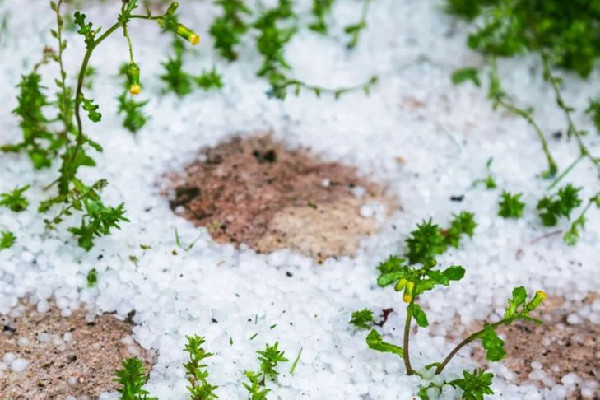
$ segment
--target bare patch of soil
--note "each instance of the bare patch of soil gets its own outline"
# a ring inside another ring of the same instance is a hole
[[[549,297],[538,311],[536,317],[543,321],[543,324],[522,321],[511,325],[502,327],[498,331],[506,338],[505,345],[507,356],[503,362],[514,374],[514,380],[518,383],[530,382],[540,387],[544,386],[543,381],[536,379],[531,379],[530,375],[533,371],[532,362],[536,361],[540,363],[542,371],[556,384],[560,384],[563,376],[574,372],[583,381],[589,381],[600,382],[600,324],[593,323],[589,320],[582,320],[575,323],[568,318],[579,307],[588,305],[593,302],[594,296],[588,296],[584,302],[576,304],[566,303],[563,298]],[[578,384],[576,389],[569,395],[569,399],[600,399],[600,387],[597,387],[593,397],[584,397]],[[480,348],[476,347],[475,358],[483,361],[485,356]]]
[[[0,336],[0,357],[6,361],[14,358],[28,360],[26,370],[19,372],[12,371],[8,362],[3,363],[5,369],[0,372],[0,398],[37,400],[48,399],[65,399],[68,395],[82,399],[96,399],[102,392],[116,391],[117,385],[114,381],[114,371],[121,366],[122,360],[135,356],[145,361],[145,368],[149,368],[150,355],[131,339],[132,325],[109,315],[97,316],[91,324],[86,321],[86,311],[78,310],[68,317],[62,317],[59,309],[55,308],[44,314],[38,313],[34,307],[28,307],[20,316],[15,318],[8,315],[0,315],[0,327],[4,328]]]
[[[270,135],[242,139],[238,137],[212,148],[202,149],[201,160],[187,167],[184,173],[173,177],[174,187],[170,202],[172,210],[198,225],[208,227],[214,240],[222,243],[245,244],[265,254],[281,248],[291,248],[318,259],[345,254],[354,254],[358,243],[358,236],[371,234],[377,230],[376,221],[360,216],[360,207],[368,202],[379,201],[391,212],[392,199],[385,198],[380,187],[358,176],[355,168],[331,162],[323,162],[310,154],[306,149],[288,150],[280,143],[274,142]],[[357,188],[365,193],[359,198],[354,195]]]

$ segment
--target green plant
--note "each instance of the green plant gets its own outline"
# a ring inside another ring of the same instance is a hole
[[[537,211],[541,219],[544,226],[556,226],[558,220],[561,216],[570,219],[571,212],[576,208],[580,206],[582,202],[579,196],[580,188],[576,188],[570,184],[558,190],[555,196],[550,197],[546,196],[539,200],[537,207]]]
[[[202,347],[205,341],[204,338],[195,335],[193,336],[186,336],[187,340],[185,350],[189,355],[189,360],[184,365],[189,386],[187,388],[190,394],[190,399],[195,400],[207,400],[219,398],[214,392],[219,387],[208,383],[208,372],[206,365],[201,362],[214,354],[205,351]]]
[[[351,317],[350,323],[354,325],[358,328],[367,329],[375,322],[374,319],[373,312],[369,309],[365,309],[352,312]]]
[[[124,79],[124,90],[118,97],[118,113],[124,115],[122,126],[131,132],[134,133],[138,132],[147,122],[149,118],[144,112],[144,108],[149,102],[149,100],[136,101],[133,97],[137,95],[131,93],[130,88],[132,85],[134,88],[134,92],[139,93],[137,84],[132,82],[130,76],[136,73],[136,67],[127,63],[120,65],[119,74]]]
[[[8,208],[14,212],[21,212],[27,209],[29,205],[29,200],[23,196],[23,193],[27,191],[30,187],[30,185],[26,185],[24,186],[15,188],[13,191],[5,193],[0,194],[0,207],[3,206]]]
[[[471,21],[479,17],[474,32],[469,35],[468,42],[469,47],[494,56],[509,57],[528,52],[547,52],[556,60],[556,64],[584,76],[589,75],[600,56],[600,34],[598,30],[598,24],[600,20],[600,8],[596,2],[584,0],[563,1],[557,0],[447,0],[447,9],[450,13]]]
[[[313,22],[309,23],[309,29],[320,34],[325,35],[328,33],[328,28],[327,24],[325,20],[326,16],[330,13],[331,9],[334,4],[336,0],[313,0],[311,12],[314,18]]]
[[[97,273],[95,268],[91,268],[93,269],[89,270],[86,276],[86,282],[88,287],[90,288],[96,285],[97,281]]]
[[[258,351],[260,366],[258,371],[247,370],[243,372],[250,383],[244,383],[244,386],[249,393],[251,400],[264,400],[270,391],[266,386],[267,381],[275,381],[278,373],[276,369],[278,364],[281,362],[286,362],[289,360],[284,356],[284,352],[278,349],[278,344],[277,342],[272,346],[267,344],[264,351]]]
[[[249,24],[244,21],[244,16],[252,14],[243,0],[218,0],[216,3],[224,10],[222,15],[214,19],[209,31],[214,39],[214,47],[222,57],[231,62],[236,60],[238,56],[236,47],[240,44],[242,36],[249,30]]]
[[[473,185],[477,185],[481,183],[483,183],[487,189],[493,189],[497,187],[497,184],[495,179],[491,171],[491,167],[493,160],[494,159],[490,157],[486,162],[486,166],[487,174],[486,178],[474,180]]]
[[[352,49],[356,47],[358,43],[361,32],[367,28],[367,23],[366,21],[370,4],[372,0],[363,0],[361,14],[359,22],[349,25],[344,28],[344,32],[349,36],[349,40],[347,44],[347,49]]]
[[[164,92],[168,92],[172,91],[180,97],[182,97],[192,92],[192,85],[193,81],[192,76],[183,70],[183,63],[184,43],[182,40],[175,38],[171,44],[175,54],[162,64],[165,70],[165,73],[159,77],[165,84]]]
[[[195,78],[196,82],[200,88],[206,91],[209,90],[214,89],[218,90],[222,88],[223,84],[221,75],[217,71],[214,65],[211,70],[207,71],[203,71],[201,75]]]
[[[472,82],[475,86],[480,87],[481,85],[481,80],[479,76],[479,72],[477,68],[470,67],[461,68],[456,70],[452,73],[451,78],[452,82],[456,85],[461,84],[468,81]]]
[[[403,292],[402,298],[406,306],[406,317],[403,333],[402,347],[386,342],[368,318],[362,318],[361,328],[371,329],[366,338],[367,346],[375,351],[392,353],[402,358],[408,375],[418,374],[411,363],[409,346],[412,320],[420,327],[427,327],[429,323],[426,312],[419,303],[421,295],[439,286],[448,286],[452,282],[463,278],[466,270],[461,266],[457,265],[442,269],[437,269],[436,255],[440,254],[448,248],[449,244],[444,245],[442,229],[430,221],[424,221],[414,230],[406,241],[406,251],[403,257],[391,256],[378,267],[380,274],[377,282],[380,287],[393,286],[396,292]],[[537,308],[546,297],[545,292],[539,291],[529,299],[525,287],[518,287],[513,290],[512,296],[507,305],[503,318],[496,322],[485,322],[482,329],[468,336],[455,347],[442,361],[429,364],[426,369],[434,368],[435,375],[440,375],[448,364],[463,347],[479,339],[486,352],[486,358],[491,361],[498,361],[505,357],[504,343],[496,333],[498,327],[520,320],[538,321],[531,317],[530,313]],[[489,390],[492,375],[477,371],[472,374],[465,372],[464,379],[446,382],[464,390],[464,398],[477,399]],[[455,226],[466,236],[472,231],[470,222],[466,224],[457,222]],[[427,390],[437,385],[431,384],[420,391],[421,398],[427,398]],[[471,395],[476,397],[467,397],[467,390]],[[362,315],[362,311],[352,316]]]
[[[600,208],[600,192],[597,192],[594,196],[590,197],[586,205],[579,215],[572,223],[568,231],[564,234],[563,239],[568,245],[574,245],[578,242],[579,238],[579,230],[584,228],[586,220],[586,215],[592,205],[596,204],[596,207]]]
[[[590,98],[588,107],[585,111],[586,114],[589,115],[596,128],[597,131],[599,135],[600,133],[600,95],[598,95],[596,99],[591,99]]]
[[[61,11],[66,0],[50,1],[56,20],[56,28],[50,31],[56,40],[57,50],[46,47],[41,61],[35,65],[32,72],[22,77],[19,87],[18,105],[13,112],[19,116],[23,139],[20,143],[1,147],[1,151],[26,151],[36,169],[48,168],[57,157],[61,162],[58,178],[44,189],[56,188],[58,193],[40,203],[39,212],[49,211],[53,206],[66,203],[56,217],[47,220],[47,227],[52,229],[75,210],[82,213],[80,226],[68,229],[78,237],[80,246],[89,249],[95,236],[108,234],[111,228],[118,228],[118,221],[125,221],[123,205],[115,207],[106,206],[101,200],[99,192],[108,183],[102,179],[90,185],[79,179],[78,174],[81,167],[94,167],[95,163],[90,150],[102,151],[102,147],[83,132],[82,109],[93,123],[98,123],[102,117],[97,103],[85,94],[86,80],[93,70],[89,64],[92,56],[101,43],[120,29],[128,45],[129,61],[126,73],[130,93],[136,95],[141,91],[140,70],[134,60],[133,47],[128,31],[128,25],[131,20],[138,19],[155,22],[162,28],[197,45],[199,36],[185,26],[177,22],[174,16],[179,4],[173,1],[163,15],[135,14],[138,0],[124,0],[121,4],[120,12],[115,23],[106,30],[94,26],[81,11],[73,13],[73,25],[85,43],[85,51],[76,78],[75,90],[67,81],[68,76],[63,61],[63,53],[68,45],[62,34],[66,23]],[[51,101],[46,94],[46,88],[42,86],[38,68],[53,60],[58,66],[59,76],[54,81],[56,88],[55,98]],[[139,114],[137,119],[127,122],[134,129],[142,123]],[[54,114],[51,118],[46,116],[47,109],[54,107]]]
[[[0,234],[0,250],[11,248],[14,244],[16,240],[16,236],[10,231],[1,231]]]
[[[503,191],[499,203],[499,208],[498,215],[505,218],[519,218],[523,216],[523,212],[525,205],[521,200],[522,193],[512,194],[506,191]]]
[[[122,386],[116,390],[121,394],[120,400],[157,400],[156,398],[150,397],[148,391],[142,388],[146,384],[148,377],[145,371],[141,360],[137,358],[131,358],[123,360],[122,369],[115,370],[116,377],[115,381]]]

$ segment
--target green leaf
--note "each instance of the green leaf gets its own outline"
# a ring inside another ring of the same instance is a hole
[[[14,212],[21,212],[27,209],[29,205],[28,199],[23,196],[23,193],[27,191],[30,187],[30,185],[26,185],[24,186],[15,188],[13,191],[5,193],[0,194],[0,205],[8,208]]]
[[[404,264],[405,260],[392,255],[387,258],[387,260],[381,263],[378,267],[380,275],[377,281],[379,286],[384,287],[392,284],[396,282],[405,276],[407,272],[406,266]]]
[[[16,236],[10,231],[1,231],[0,234],[0,250],[11,248],[14,244],[16,240]]]
[[[485,324],[484,328],[480,336],[482,343],[482,345],[486,351],[486,359],[490,361],[500,361],[505,357],[506,353],[504,349],[504,341],[498,336],[491,324]]]
[[[465,400],[483,400],[485,394],[494,394],[491,388],[493,376],[493,374],[485,372],[485,370],[479,370],[475,369],[472,374],[467,371],[463,371],[463,378],[451,381],[450,384],[463,390],[462,399]]]
[[[512,298],[508,300],[508,305],[505,311],[504,319],[508,319],[513,317],[517,314],[517,310],[520,306],[524,305],[527,298],[527,293],[523,285],[518,287],[514,288],[512,294]]]
[[[480,87],[481,85],[481,81],[479,77],[479,73],[478,68],[466,67],[455,70],[452,74],[451,78],[452,82],[456,85],[464,83],[468,81],[472,82],[475,86]]]
[[[415,320],[419,326],[424,328],[428,326],[429,325],[426,314],[425,313],[419,305],[415,303],[413,303],[408,305],[407,310],[409,310],[412,314],[415,319]]]
[[[522,193],[514,194],[514,195],[505,191],[501,195],[501,199],[499,203],[499,210],[498,215],[505,218],[518,218],[522,217],[525,204],[521,200]]]
[[[393,353],[403,358],[403,350],[402,348],[392,344],[384,341],[379,333],[372,329],[366,338],[366,342],[369,348],[377,351],[384,352],[388,352]]]
[[[365,309],[357,311],[352,312],[351,317],[350,323],[361,329],[369,329],[374,322],[374,318],[373,313],[371,310],[365,308]]]

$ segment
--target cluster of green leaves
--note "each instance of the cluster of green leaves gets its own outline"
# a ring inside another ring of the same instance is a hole
[[[596,99],[591,99],[590,98],[588,107],[585,111],[586,114],[589,115],[596,128],[597,131],[599,135],[600,133],[600,95],[598,95]]]
[[[328,26],[326,22],[326,16],[330,13],[331,9],[334,4],[336,0],[313,0],[311,12],[315,20],[309,24],[309,29],[320,34],[325,35],[328,33]]]
[[[285,99],[290,90],[297,95],[304,89],[318,96],[324,93],[332,94],[336,99],[347,93],[354,91],[362,91],[368,94],[373,86],[378,82],[377,77],[372,77],[364,83],[359,85],[334,89],[308,84],[300,80],[290,77],[291,66],[285,58],[285,47],[298,31],[296,14],[291,0],[278,0],[277,4],[270,8],[266,8],[252,21],[248,22],[244,19],[251,19],[253,12],[242,1],[234,0],[222,0],[218,2],[223,11],[222,15],[216,18],[211,27],[210,32],[214,39],[215,49],[228,61],[235,61],[238,56],[237,46],[241,43],[244,35],[252,33],[255,39],[255,48],[262,58],[262,64],[257,72],[257,76],[266,80],[270,86],[267,92],[268,97],[279,99]],[[317,20],[308,28],[322,33],[326,32],[325,16],[333,4],[333,0],[316,0],[313,4],[313,13]],[[361,20],[360,27],[351,29],[353,35],[357,35],[367,25]]]
[[[97,272],[95,268],[91,268],[86,275],[86,281],[87,287],[91,288],[92,287],[96,285],[97,281]]]
[[[500,196],[499,207],[498,215],[505,218],[519,218],[523,216],[525,204],[521,199],[523,193],[512,194],[506,191],[503,191]]]
[[[119,223],[128,221],[124,215],[125,211],[122,203],[116,207],[106,206],[102,201],[100,195],[100,191],[109,183],[105,180],[100,180],[96,182],[91,186],[87,186],[79,180],[74,180],[72,188],[65,194],[41,203],[39,209],[40,212],[48,211],[49,208],[59,203],[67,203],[53,219],[45,219],[46,228],[50,230],[56,229],[57,225],[63,222],[64,218],[73,214],[73,210],[81,213],[81,218],[80,225],[68,228],[69,231],[78,237],[78,245],[86,250],[90,250],[93,246],[95,237],[109,235],[112,228],[119,229]]]
[[[244,21],[244,16],[251,14],[251,10],[248,8],[243,0],[218,0],[216,4],[219,4],[223,11],[222,15],[214,19],[209,31],[214,39],[214,46],[221,56],[229,61],[235,61],[238,57],[238,53],[236,48],[240,43],[244,34],[248,31],[249,27],[248,23]]]
[[[265,350],[257,352],[260,366],[258,371],[247,370],[243,372],[250,383],[244,383],[244,386],[249,393],[251,400],[265,400],[267,395],[271,391],[266,386],[267,381],[275,381],[277,377],[278,373],[276,368],[280,362],[285,362],[290,361],[284,356],[284,352],[278,349],[278,343],[276,342],[272,347],[266,343]]]
[[[174,51],[174,55],[167,60],[163,65],[165,72],[160,78],[165,84],[164,92],[173,92],[180,97],[190,94],[193,90],[195,82],[201,90],[221,89],[223,86],[222,78],[214,66],[210,71],[204,71],[201,75],[194,77],[183,69],[184,59],[184,42],[180,39],[175,39],[172,43],[172,47]]]
[[[205,341],[204,338],[194,335],[192,336],[186,336],[187,342],[185,350],[189,355],[189,360],[183,365],[186,372],[186,378],[189,383],[188,390],[191,400],[209,400],[219,398],[214,392],[218,387],[209,383],[208,378],[209,374],[206,365],[202,362],[214,354],[205,351],[202,347]]]
[[[573,210],[581,205],[582,201],[579,195],[581,188],[577,188],[570,184],[569,184],[558,190],[558,191],[555,195],[550,197],[546,196],[539,200],[537,207],[537,212],[541,219],[544,226],[556,226],[559,218],[562,217],[569,219]]]
[[[560,0],[447,0],[448,12],[471,21],[478,18],[475,31],[469,35],[468,42],[469,47],[487,54],[504,57],[509,57],[528,52],[548,52],[561,67],[571,70],[582,76],[588,76],[600,55],[600,35],[597,30],[600,19],[600,7],[597,2],[585,0],[564,1]]]
[[[0,231],[0,250],[11,248],[14,244],[16,240],[16,236],[10,231]]]
[[[0,194],[0,207],[5,207],[9,208],[12,212],[21,212],[27,209],[29,205],[29,200],[22,195],[30,188],[30,185],[26,185],[24,186],[15,188],[13,191],[5,193]]]
[[[598,208],[600,208],[600,192],[597,192],[594,196],[590,197],[586,205],[577,218],[573,220],[570,227],[564,235],[563,240],[569,245],[574,245],[578,242],[580,235],[580,229],[583,229],[585,227],[586,219],[586,215],[590,208],[594,205]]]
[[[444,382],[441,384],[431,383],[427,386],[421,388],[418,394],[421,400],[432,400],[438,397],[444,384],[448,384],[454,387],[462,390],[462,394],[461,399],[466,400],[483,400],[486,394],[493,394],[491,387],[493,378],[493,374],[485,371],[484,369],[476,369],[471,372],[464,370],[463,373],[463,377],[448,382]]]
[[[149,100],[136,101],[131,93],[129,93],[130,83],[127,75],[130,65],[124,62],[119,69],[119,75],[124,78],[124,90],[118,97],[118,113],[124,115],[122,126],[133,133],[137,133],[148,122],[149,116],[144,113],[144,108],[149,102]]]
[[[369,309],[365,309],[352,312],[351,316],[350,323],[354,325],[358,328],[365,329],[369,329],[375,322],[373,312]]]
[[[145,371],[141,360],[137,358],[130,358],[123,361],[122,368],[116,371],[116,377],[115,381],[121,386],[116,391],[121,394],[120,400],[158,400],[154,397],[150,397],[148,391],[143,388],[149,378]]]

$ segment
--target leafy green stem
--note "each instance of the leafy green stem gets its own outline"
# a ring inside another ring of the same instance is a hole
[[[412,299],[409,306],[407,308],[407,312],[403,336],[403,359],[405,366],[407,375],[413,375],[414,371],[411,364],[409,354],[409,339],[412,320],[413,315],[412,314],[412,307],[411,307],[414,303],[414,299]]]

